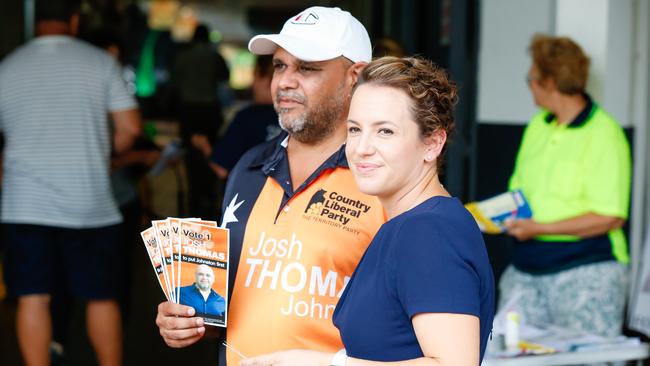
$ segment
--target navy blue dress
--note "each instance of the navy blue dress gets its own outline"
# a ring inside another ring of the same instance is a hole
[[[458,199],[438,196],[431,198],[412,209],[390,220],[382,226],[365,253],[340,299],[333,316],[334,324],[339,328],[348,356],[375,361],[398,361],[423,357],[411,320],[413,316],[422,313],[451,313],[475,315],[480,318],[480,353],[482,361],[494,314],[494,279],[482,236],[474,220]]]

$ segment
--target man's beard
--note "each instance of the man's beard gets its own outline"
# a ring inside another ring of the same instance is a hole
[[[301,114],[291,119],[285,115],[289,110],[275,107],[279,117],[279,123],[282,129],[288,132],[292,138],[306,144],[315,144],[323,140],[327,137],[336,129],[336,125],[345,108],[345,101],[342,84],[333,95],[324,99],[322,103],[320,103],[312,108],[306,110]],[[284,92],[280,91],[277,95],[277,100],[281,97],[290,97],[305,103],[306,97],[294,92]]]
[[[196,285],[198,289],[202,291],[206,291],[210,289],[212,287],[208,284],[204,284],[197,282],[196,281]]]

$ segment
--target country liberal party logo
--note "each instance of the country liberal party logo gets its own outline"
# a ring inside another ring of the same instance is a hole
[[[371,206],[357,199],[350,198],[335,191],[329,192],[323,189],[319,189],[311,198],[304,212],[306,214],[317,219],[330,224],[334,223],[338,224],[347,225],[352,218],[359,218],[362,214],[366,213],[370,210]]]
[[[293,24],[300,25],[313,25],[317,23],[319,19],[319,17],[316,13],[310,12],[308,13],[302,13],[297,16],[291,20],[292,25]]]

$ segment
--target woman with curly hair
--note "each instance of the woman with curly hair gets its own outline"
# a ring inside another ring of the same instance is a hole
[[[506,226],[509,233],[515,240],[512,262],[500,280],[500,305],[505,306],[511,298],[518,297],[518,307],[528,323],[549,324],[610,337],[620,335],[622,330],[629,258],[626,239],[622,228],[628,216],[631,174],[630,147],[623,130],[615,119],[585,93],[590,61],[580,46],[567,37],[537,35],[532,39],[529,50],[533,61],[526,78],[535,103],[540,109],[526,127],[509,184],[510,190],[521,189],[529,201],[533,214],[532,219],[510,221]]]
[[[343,292],[333,316],[334,323],[339,329],[345,348],[334,355],[318,351],[290,350],[243,360],[241,365],[370,366],[389,362],[393,365],[480,365],[491,328],[494,309],[494,280],[483,240],[475,222],[458,199],[451,197],[439,180],[447,139],[454,127],[453,110],[457,99],[456,88],[443,70],[421,58],[384,57],[372,61],[364,70],[352,98],[348,122],[346,153],[350,167],[362,192],[377,196],[390,218],[377,233]]]

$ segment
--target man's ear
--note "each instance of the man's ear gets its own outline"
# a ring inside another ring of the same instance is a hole
[[[353,87],[356,85],[360,75],[363,69],[366,67],[367,63],[365,62],[356,62],[358,63],[354,63],[348,67],[346,74],[346,78],[347,78],[350,86]]]

